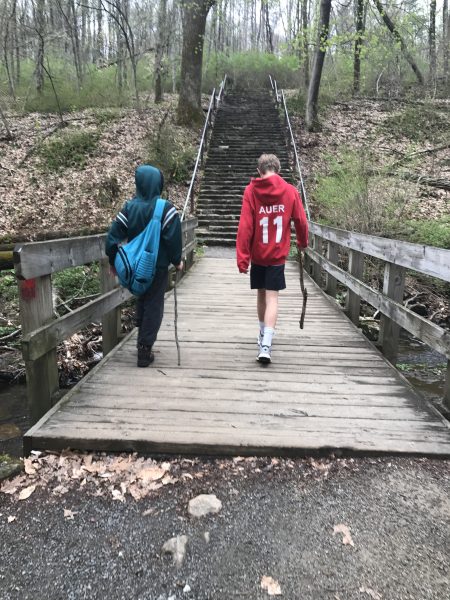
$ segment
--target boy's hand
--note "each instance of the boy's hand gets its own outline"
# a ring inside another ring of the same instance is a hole
[[[117,272],[114,266],[112,265],[110,265],[110,274],[113,276],[117,276]]]
[[[239,272],[243,274],[248,274],[248,268],[244,269],[245,268],[239,268]]]
[[[184,267],[184,261],[182,261],[177,265],[175,267],[177,271],[182,271]]]

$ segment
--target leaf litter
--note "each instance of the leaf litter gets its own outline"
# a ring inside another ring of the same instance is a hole
[[[354,548],[354,543],[350,533],[350,531],[349,527],[345,524],[337,524],[339,525],[335,525],[333,531],[333,535],[335,535],[339,533],[343,533],[342,543],[345,545],[350,545]]]
[[[57,498],[62,498],[70,491],[77,491],[96,496],[105,496],[122,503],[133,500],[140,501],[170,486],[179,485],[191,488],[202,488],[215,478],[241,478],[260,477],[262,472],[267,477],[287,477],[302,480],[311,478],[324,480],[332,474],[358,471],[360,462],[355,459],[340,458],[314,459],[284,459],[261,457],[243,457],[214,459],[174,457],[164,460],[158,460],[133,453],[110,454],[102,453],[78,452],[66,449],[60,453],[52,452],[33,451],[29,457],[24,459],[24,472],[13,478],[0,483],[0,492],[11,497],[13,501],[27,499],[39,488],[45,489]],[[230,495],[235,496],[235,487],[230,487]]]
[[[270,576],[263,576],[261,580],[261,589],[266,590],[269,596],[278,596],[282,595],[280,584]]]

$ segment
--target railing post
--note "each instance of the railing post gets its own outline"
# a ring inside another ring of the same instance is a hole
[[[332,263],[336,265],[338,264],[338,245],[334,242],[328,240],[327,247],[327,259]],[[337,285],[337,279],[328,273],[326,275],[326,285],[325,290],[327,294],[334,298],[336,297]]]
[[[346,307],[346,313],[355,325],[359,325],[360,307],[361,300],[359,296],[348,288],[347,292]],[[350,250],[349,253],[349,273],[359,280],[362,280],[364,268],[364,255],[358,251]]]
[[[103,356],[105,356],[118,344],[121,328],[121,307],[119,306],[104,314],[102,318],[102,344]],[[117,287],[116,277],[111,272],[109,262],[107,258],[100,260],[100,276],[101,292],[105,293],[110,291]]]
[[[28,400],[31,419],[33,424],[41,418],[52,406],[52,397],[59,387],[56,347],[52,349],[36,360],[25,360]],[[19,300],[22,334],[25,335],[46,324],[53,319],[53,308],[51,274],[31,279],[19,281]]]
[[[380,322],[380,328],[378,342],[382,347],[382,351],[385,356],[391,363],[395,364],[397,357],[400,328],[396,323],[384,315],[381,315]],[[405,268],[392,263],[386,262],[384,273],[383,294],[401,304],[403,300],[405,281]]]
[[[315,282],[321,287],[322,283],[322,268],[317,262],[313,261],[312,272],[312,276]],[[323,240],[318,235],[314,235],[313,244],[313,248],[321,257],[323,250]]]

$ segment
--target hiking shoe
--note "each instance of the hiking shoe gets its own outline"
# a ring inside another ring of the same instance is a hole
[[[260,363],[267,364],[271,362],[271,347],[267,346],[260,346],[260,351],[257,357],[257,359]]]
[[[137,367],[148,367],[154,360],[154,354],[151,346],[147,346],[143,344],[138,344],[138,352]]]

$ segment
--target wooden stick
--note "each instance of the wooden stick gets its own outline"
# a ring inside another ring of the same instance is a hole
[[[306,311],[307,295],[307,290],[304,285],[303,270],[303,263],[302,254],[300,250],[298,253],[299,258],[300,280],[300,285],[302,293],[303,299],[301,316],[299,321],[300,329],[303,329]]]

